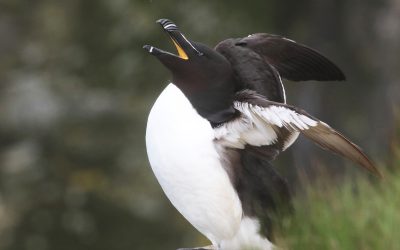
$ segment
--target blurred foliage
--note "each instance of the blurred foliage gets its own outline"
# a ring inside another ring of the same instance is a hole
[[[167,17],[177,22],[189,38],[212,45],[227,37],[242,36],[256,32],[266,32],[284,35],[320,50],[344,69],[348,77],[348,83],[286,83],[289,102],[305,109],[348,134],[379,162],[387,161],[394,139],[393,112],[399,105],[400,53],[400,6],[397,0],[340,1],[296,1],[280,0],[258,1],[134,0],[97,1],[89,0],[51,1],[1,0],[0,8],[0,249],[13,250],[85,249],[174,249],[178,247],[199,245],[207,243],[172,207],[162,193],[148,165],[144,142],[146,117],[153,102],[170,77],[167,71],[153,58],[144,53],[141,46],[148,43],[172,50],[171,44],[155,22],[158,18]],[[351,165],[320,151],[301,139],[275,163],[293,185],[294,192],[300,188],[298,175],[317,176],[313,170],[316,166],[325,165],[333,178]],[[351,169],[350,176],[361,171]]]
[[[399,249],[399,233],[397,228],[400,223],[400,155],[395,159],[392,171],[386,173],[386,178],[382,180],[359,178],[348,180],[340,186],[334,183],[320,182],[315,185],[308,186],[307,192],[305,196],[298,197],[294,203],[296,211],[293,216],[284,219],[276,231],[279,245],[284,249],[308,249],[331,249],[350,250],[357,249],[368,250],[383,249],[392,250]]]
[[[384,249],[391,250],[399,249],[400,242],[398,228],[400,220],[400,115],[396,115],[395,120],[395,127],[393,135],[393,144],[391,150],[392,154],[388,161],[390,165],[384,168],[384,178],[380,179],[370,176],[359,176],[352,178],[345,178],[340,182],[332,182],[328,176],[319,176],[319,180],[305,181],[305,192],[294,199],[294,214],[281,218],[281,224],[276,226],[274,234],[278,245],[283,249],[303,250],[324,249],[330,249],[351,250],[355,249],[366,250]]]

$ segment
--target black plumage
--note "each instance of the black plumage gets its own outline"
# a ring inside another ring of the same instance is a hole
[[[309,80],[326,81],[338,81],[345,80],[345,75],[336,65],[320,53],[317,51],[287,38],[277,35],[262,33],[257,33],[241,39],[236,44],[236,45],[248,48],[254,51],[263,57],[266,61],[277,69],[280,75],[284,78],[295,81],[305,81]]]

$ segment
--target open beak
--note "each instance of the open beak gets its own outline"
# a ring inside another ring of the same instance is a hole
[[[179,31],[177,26],[171,21],[167,19],[161,19],[157,21],[167,33],[175,46],[177,51],[177,55],[146,44],[143,48],[151,54],[156,55],[154,56],[167,55],[177,57],[183,60],[189,60],[189,55],[195,54],[202,55],[187,38]]]

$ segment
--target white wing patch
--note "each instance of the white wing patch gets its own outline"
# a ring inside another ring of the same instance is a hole
[[[214,129],[215,137],[221,144],[227,147],[238,148],[243,149],[247,143],[254,146],[272,145],[277,141],[278,136],[273,127],[285,128],[294,133],[285,144],[284,142],[284,149],[291,145],[297,137],[299,131],[308,129],[317,125],[318,121],[312,119],[306,116],[286,107],[273,105],[266,107],[262,107],[245,102],[237,102],[234,103],[234,108],[241,112],[241,116],[234,120]]]
[[[300,114],[295,111],[282,106],[276,106],[272,105],[266,108],[257,106],[247,103],[236,102],[234,107],[240,111],[246,109],[251,110],[259,116],[263,118],[264,121],[270,124],[280,127],[285,127],[288,129],[297,131],[299,130],[303,130],[307,129],[311,126],[312,127],[316,126],[318,122],[302,114]]]
[[[283,96],[283,100],[286,105],[286,101],[287,102],[285,89],[283,84],[282,79],[278,71],[278,75],[277,73],[279,80],[279,82],[282,88]]]
[[[281,39],[291,42],[295,43],[297,42],[293,40],[285,37],[284,37]]]
[[[374,174],[381,177],[382,175],[373,163],[362,151],[359,147],[348,139],[325,123],[313,118],[304,111],[299,110],[294,107],[279,103],[271,102],[251,91],[244,91],[237,94],[234,106],[241,114],[238,118],[218,128],[214,129],[217,142],[229,147],[242,148],[247,144],[258,146],[274,144],[275,141],[282,150],[287,149],[296,139],[300,131],[306,137],[314,142],[324,149],[328,150],[347,158],[357,163]]]

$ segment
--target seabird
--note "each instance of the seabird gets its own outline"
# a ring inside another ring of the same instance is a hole
[[[146,146],[151,167],[164,192],[174,206],[194,227],[211,241],[212,245],[201,249],[239,250],[244,249],[272,249],[271,237],[271,223],[279,204],[290,204],[290,194],[286,180],[277,173],[271,165],[271,161],[294,142],[300,133],[320,146],[353,161],[374,174],[380,176],[379,171],[358,146],[328,125],[299,108],[287,104],[281,77],[295,81],[318,80],[344,80],[345,76],[337,66],[317,51],[282,36],[260,33],[241,38],[233,38],[222,41],[214,48],[189,40],[171,20],[161,19],[157,21],[168,35],[177,49],[177,55],[146,44],[143,48],[154,56],[172,73],[173,81],[161,93],[151,110],[148,120],[146,134]]]

